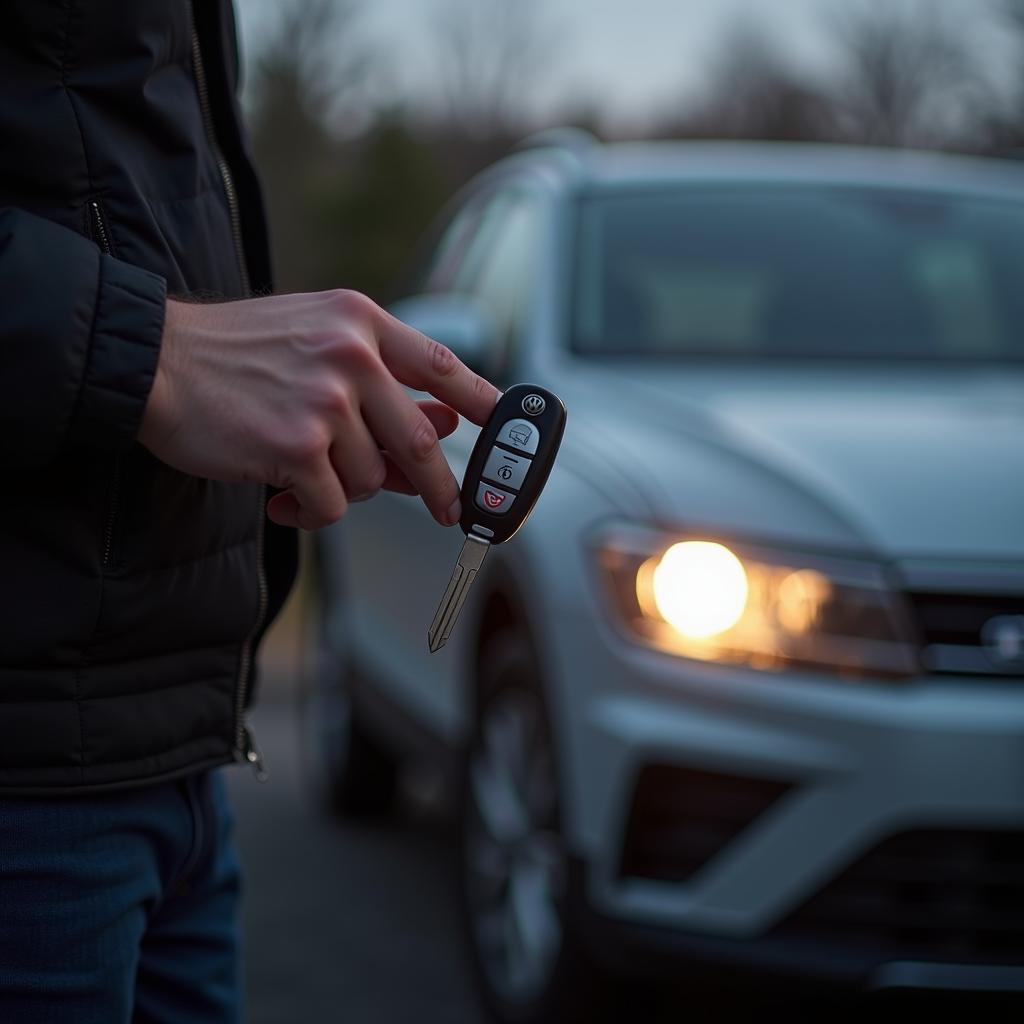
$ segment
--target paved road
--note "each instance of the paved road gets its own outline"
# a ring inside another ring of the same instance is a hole
[[[251,719],[272,778],[262,785],[244,768],[227,773],[237,809],[239,842],[247,877],[245,921],[248,1001],[251,1024],[342,1021],[350,1024],[484,1024],[475,1000],[454,914],[453,835],[442,816],[407,807],[392,820],[365,826],[329,822],[303,790],[297,719],[288,701],[277,698],[258,707]]]

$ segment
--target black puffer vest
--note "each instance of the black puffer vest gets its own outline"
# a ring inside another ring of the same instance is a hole
[[[265,227],[258,185],[246,154],[235,99],[237,59],[232,11],[224,0],[8,0],[0,33],[0,529],[0,793],[82,791],[155,781],[244,757],[249,742],[243,717],[253,689],[255,647],[291,585],[295,569],[295,534],[265,520],[263,488],[196,479],[163,465],[134,441],[158,359],[166,295],[231,298],[271,288]]]

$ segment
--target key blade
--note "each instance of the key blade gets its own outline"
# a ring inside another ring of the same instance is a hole
[[[460,614],[470,588],[491,545],[488,541],[468,533],[449,582],[428,632],[429,649],[433,654],[445,645]]]

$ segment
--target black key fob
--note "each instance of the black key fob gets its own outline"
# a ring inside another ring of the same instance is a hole
[[[566,409],[560,399],[549,390],[533,384],[519,384],[508,389],[498,402],[490,418],[481,431],[468,463],[461,491],[462,512],[460,526],[467,535],[474,534],[496,545],[509,540],[528,518],[548,478],[561,442],[566,422]]]

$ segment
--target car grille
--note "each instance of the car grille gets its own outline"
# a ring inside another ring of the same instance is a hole
[[[635,788],[620,865],[620,876],[680,882],[688,879],[790,788],[788,784],[665,765],[648,765],[642,769]]]
[[[912,612],[923,641],[923,656],[926,667],[933,672],[958,674],[1007,675],[1024,675],[1024,657],[1003,662],[986,648],[983,632],[987,624],[1002,617],[1015,618],[1024,616],[1024,596],[992,596],[923,592],[912,592],[907,595]]]
[[[868,853],[806,903],[776,930],[791,937],[821,941],[864,942],[881,956],[944,961],[986,963],[1024,963],[1024,832],[922,831],[893,836]]]

